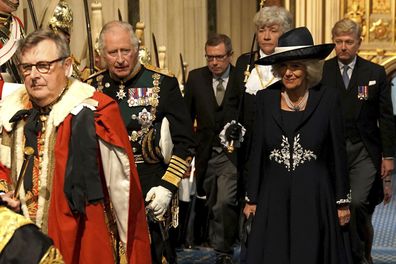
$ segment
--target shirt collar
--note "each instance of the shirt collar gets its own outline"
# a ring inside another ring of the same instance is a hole
[[[260,59],[265,57],[271,55],[270,53],[269,55],[265,54],[260,48],[259,53]]]
[[[349,68],[353,70],[356,63],[357,57],[358,56],[355,56],[351,63],[347,64],[349,67]],[[338,60],[338,63],[340,70],[343,70],[344,64]]]

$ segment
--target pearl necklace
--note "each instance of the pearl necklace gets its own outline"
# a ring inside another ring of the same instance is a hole
[[[295,104],[291,101],[286,91],[282,91],[281,93],[283,97],[288,108],[293,111],[300,111],[306,106],[309,94],[309,92],[310,91],[306,90],[304,96],[299,99],[299,101]]]

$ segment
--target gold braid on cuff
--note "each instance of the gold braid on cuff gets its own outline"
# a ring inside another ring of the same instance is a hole
[[[162,179],[168,182],[177,187],[178,187],[183,176],[187,170],[189,166],[189,163],[185,160],[181,159],[181,158],[174,155],[172,155],[169,165]]]

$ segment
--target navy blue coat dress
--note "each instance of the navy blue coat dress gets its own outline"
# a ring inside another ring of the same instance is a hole
[[[348,202],[350,190],[347,173],[347,164],[341,107],[337,94],[331,89],[327,89],[320,84],[310,89],[307,105],[292,131],[288,131],[280,107],[281,81],[256,94],[257,112],[253,134],[252,147],[249,157],[249,168],[247,197],[252,202],[257,203],[257,208],[247,246],[247,263],[310,264],[339,264],[348,263],[347,236],[340,227],[337,214],[337,205]]]

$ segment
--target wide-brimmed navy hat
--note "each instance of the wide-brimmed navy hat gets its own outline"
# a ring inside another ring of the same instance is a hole
[[[333,43],[314,45],[313,39],[311,34],[309,30],[305,27],[300,27],[291,30],[281,35],[278,41],[278,45],[275,49],[274,53],[258,60],[254,63],[261,65],[269,65],[276,64],[282,62],[294,60],[309,59],[324,59],[330,54],[333,49],[335,45]]]

